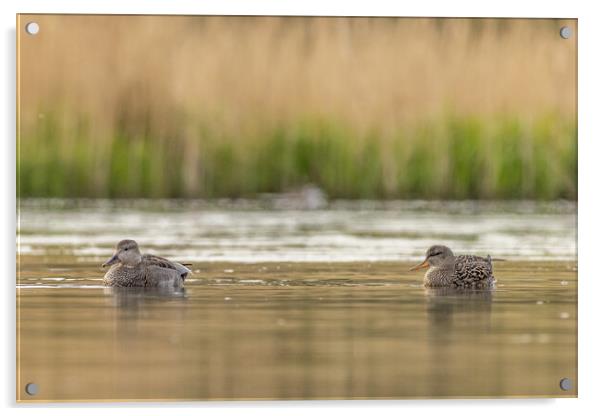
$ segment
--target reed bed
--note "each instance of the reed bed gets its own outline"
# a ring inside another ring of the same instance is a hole
[[[20,197],[237,197],[290,190],[312,182],[334,198],[502,198],[575,199],[577,194],[576,41],[559,38],[558,27],[576,21],[524,20],[349,18],[82,16],[34,16],[42,29],[37,37],[20,36],[18,178]]]

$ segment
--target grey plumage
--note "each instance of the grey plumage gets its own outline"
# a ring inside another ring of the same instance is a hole
[[[472,255],[461,255],[455,256],[449,247],[438,245],[428,248],[425,260],[419,265],[410,270],[415,270],[429,266],[424,278],[424,285],[428,287],[446,287],[469,288],[491,288],[495,286],[496,280],[493,274],[493,268],[491,256],[483,257]]]
[[[167,288],[182,288],[186,278],[191,271],[185,266],[181,264],[158,256],[147,254],[142,255],[139,250],[137,243],[133,240],[122,240],[117,245],[113,257],[106,262],[103,266],[112,266],[105,275],[103,281],[105,285],[117,287],[144,287]]]

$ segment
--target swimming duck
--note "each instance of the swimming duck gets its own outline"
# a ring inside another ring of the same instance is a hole
[[[496,280],[493,274],[492,260],[489,254],[486,258],[473,255],[455,255],[450,248],[442,245],[434,245],[427,250],[425,260],[421,263],[411,268],[411,271],[424,268],[428,268],[424,278],[424,285],[428,287],[446,287],[469,288],[490,288],[495,285]]]
[[[149,254],[141,254],[137,243],[133,240],[121,240],[116,247],[113,256],[101,266],[104,267],[111,266],[105,275],[103,281],[105,285],[117,287],[145,287],[168,288],[181,288],[186,278],[191,271],[184,265],[161,257]]]

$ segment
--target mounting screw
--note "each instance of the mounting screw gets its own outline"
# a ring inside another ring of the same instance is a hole
[[[25,31],[30,35],[35,35],[39,32],[40,28],[38,23],[34,22],[28,22],[25,27]]]
[[[572,33],[572,32],[571,28],[567,26],[563,26],[560,30],[560,34],[561,38],[565,39],[569,39],[571,37]]]
[[[560,388],[564,391],[567,391],[572,389],[572,381],[568,378],[562,378],[559,383]]]
[[[34,383],[27,383],[25,387],[25,391],[28,395],[32,396],[37,394],[38,392],[38,385]]]

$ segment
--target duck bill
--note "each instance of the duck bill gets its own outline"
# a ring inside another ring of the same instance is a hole
[[[118,262],[118,259],[117,254],[114,254],[111,258],[104,263],[102,265],[103,269],[105,267],[110,266]]]
[[[423,262],[409,269],[411,271],[415,271],[421,269],[430,267],[429,266],[428,261],[426,260],[423,261]]]

